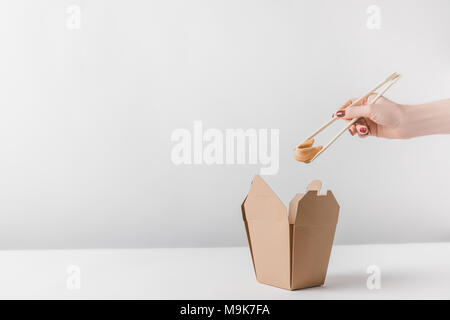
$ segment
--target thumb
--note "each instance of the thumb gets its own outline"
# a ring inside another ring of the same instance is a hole
[[[370,118],[371,109],[371,105],[365,105],[361,106],[357,106],[349,107],[343,110],[337,111],[336,116],[343,119],[350,120],[356,118],[362,118],[360,117]]]

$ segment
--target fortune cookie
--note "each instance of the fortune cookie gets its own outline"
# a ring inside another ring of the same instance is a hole
[[[306,163],[309,163],[314,157],[323,147],[321,146],[313,147],[314,141],[315,140],[311,138],[306,140],[297,146],[296,150],[295,148],[294,158],[298,161]]]

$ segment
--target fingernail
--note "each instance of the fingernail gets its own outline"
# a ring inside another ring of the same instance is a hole
[[[351,130],[349,128],[348,130],[351,135],[353,135]]]
[[[343,117],[345,114],[345,110],[339,110],[341,111],[337,111],[336,114],[337,117]]]
[[[335,114],[333,112],[332,117],[333,119],[335,115]]]
[[[359,131],[361,132],[359,133],[366,134],[367,132],[367,128],[365,127],[360,127]]]

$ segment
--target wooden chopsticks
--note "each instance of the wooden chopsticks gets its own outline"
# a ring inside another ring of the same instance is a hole
[[[377,94],[377,95],[371,103],[374,104],[400,77],[400,74],[394,73],[388,77],[364,95],[359,98],[347,107],[352,107],[367,98],[380,88],[389,83],[381,92]],[[312,158],[310,162],[314,160],[319,156],[326,150],[346,131],[356,122],[361,118],[355,118],[347,124],[347,126],[342,129],[333,139]],[[318,129],[310,136],[305,140],[311,139],[321,132],[339,118],[334,116],[333,118],[323,125]]]

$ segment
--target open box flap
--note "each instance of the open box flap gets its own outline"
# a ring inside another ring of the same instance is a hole
[[[318,191],[309,191],[299,200],[294,224],[297,226],[302,225],[320,226],[325,225],[336,225],[338,216],[339,206],[332,192],[328,190],[326,195],[321,195],[316,192]]]
[[[291,202],[290,209],[295,211],[290,211],[290,221],[292,224],[292,269],[291,288],[293,289],[316,286],[324,283],[336,227],[338,216],[339,206],[334,196],[331,191],[327,191],[326,195],[319,194],[321,185],[320,181],[314,181],[308,186],[306,194],[301,196],[297,195]]]
[[[290,201],[289,208],[289,213],[288,217],[289,221],[289,224],[295,224],[295,222],[298,210],[298,205],[305,194],[303,193],[299,193],[294,196],[294,198]],[[306,191],[317,191],[319,194],[322,184],[320,180],[313,180],[308,186]]]
[[[290,250],[289,225],[286,208],[278,197],[258,174],[253,179],[250,190],[242,206],[242,211],[254,265],[256,276],[258,281],[290,290]]]
[[[251,185],[250,190],[244,202],[244,208],[245,220],[287,220],[287,216],[286,207],[279,198],[259,175],[255,175]]]

